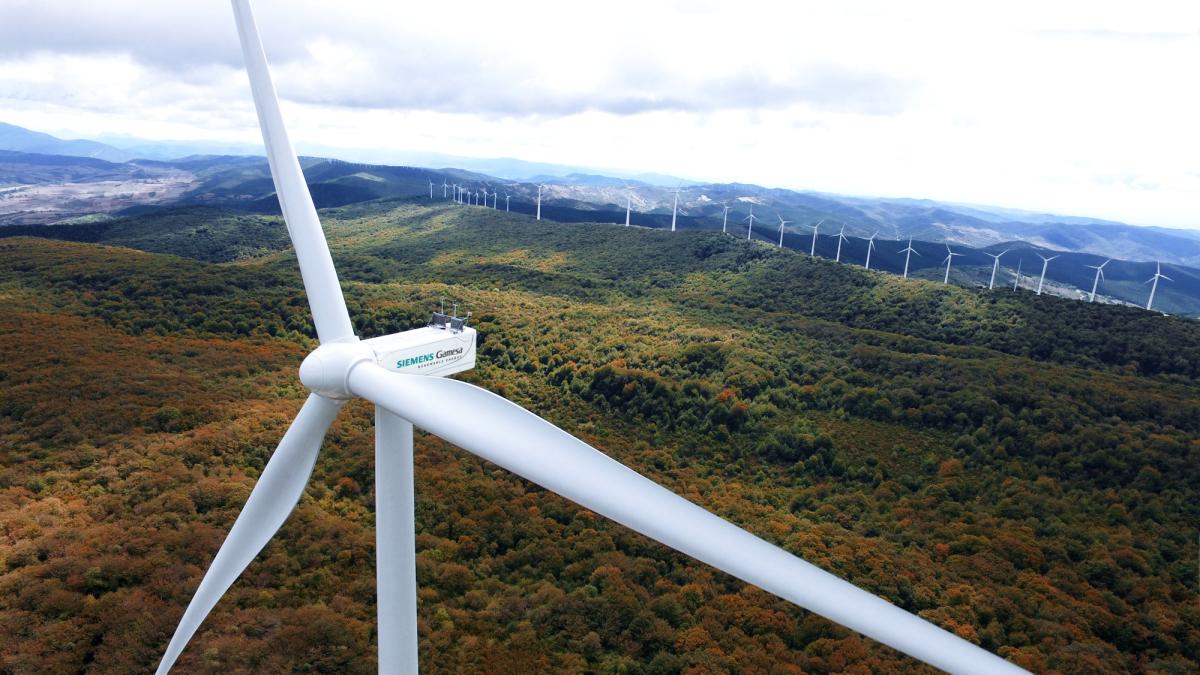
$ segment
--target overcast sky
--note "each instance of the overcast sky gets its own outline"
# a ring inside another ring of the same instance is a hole
[[[254,5],[293,140],[351,149],[426,151],[673,174],[695,179],[858,194],[933,198],[1200,229],[1200,1],[927,2],[874,0],[825,2],[568,2],[453,2],[260,0]],[[131,1],[5,0],[0,4],[0,120],[68,137],[125,134],[154,139],[202,139],[260,142],[229,5],[222,0]]]

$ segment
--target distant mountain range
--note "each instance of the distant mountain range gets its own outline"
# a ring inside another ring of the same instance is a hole
[[[436,169],[352,162],[318,157],[303,157],[301,161],[318,207],[329,208],[376,200],[428,201],[432,182],[435,201],[450,193],[449,184],[463,185],[504,209],[506,194],[511,211],[532,214],[540,184],[544,217],[564,222],[624,222],[627,198],[632,206],[632,223],[646,227],[669,227],[676,189],[679,193],[678,227],[682,229],[721,229],[745,237],[751,208],[755,215],[754,237],[778,243],[778,218],[787,219],[783,245],[807,251],[812,246],[811,227],[820,223],[817,253],[833,257],[834,250],[824,251],[842,228],[849,239],[842,254],[856,261],[865,254],[866,238],[875,233],[879,241],[913,239],[922,255],[913,259],[912,273],[934,275],[947,243],[967,256],[955,260],[954,278],[960,283],[979,283],[981,273],[990,273],[989,254],[1013,247],[1006,263],[1025,250],[1030,264],[1039,262],[1032,253],[1065,254],[1048,272],[1049,292],[1069,296],[1091,287],[1086,266],[1111,258],[1119,260],[1106,268],[1113,293],[1099,295],[1107,300],[1140,304],[1146,291],[1138,284],[1152,273],[1153,260],[1175,266],[1200,267],[1200,232],[1128,225],[1110,221],[916,199],[871,198],[766,188],[747,184],[686,184],[673,178],[666,188],[662,176],[616,177],[548,165],[519,163],[531,179],[517,179],[461,168]],[[279,212],[266,160],[262,156],[193,154],[179,159],[130,158],[132,139],[122,148],[88,140],[68,140],[0,123],[0,225],[35,225],[94,218],[96,214],[134,215],[149,205],[210,206],[254,213]],[[1200,282],[1193,289],[1193,273],[1176,271],[1183,281],[1160,291],[1164,311],[1200,315]],[[900,272],[892,245],[875,249],[873,267]],[[151,144],[157,154],[195,150],[204,146],[180,143]],[[507,171],[514,170],[507,160],[477,160]],[[1004,283],[1012,284],[1012,270],[1005,270]]]
[[[4,150],[28,153],[71,156],[101,159],[112,162],[123,162],[136,158],[132,154],[106,144],[90,140],[63,140],[47,134],[0,122],[0,150]]]

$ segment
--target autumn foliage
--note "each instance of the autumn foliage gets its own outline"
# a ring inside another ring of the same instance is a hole
[[[475,211],[386,206],[348,208],[326,213],[332,248],[358,329],[369,336],[416,326],[443,295],[468,306],[480,331],[480,365],[464,377],[530,408],[688,498],[805,558],[1033,671],[1066,673],[1193,672],[1200,666],[1200,608],[1195,599],[1200,515],[1200,325],[1132,310],[907,282],[716,235],[555,224]],[[223,263],[82,243],[12,237],[0,247],[0,672],[146,672],[154,667],[199,580],[304,395],[294,371],[313,341],[303,293],[289,251]],[[652,542],[421,432],[416,455],[421,662],[427,672],[531,673],[914,672],[922,667],[902,655]],[[375,672],[372,429],[369,405],[354,403],[334,423],[305,496],[283,529],[222,600],[182,656],[179,672]]]

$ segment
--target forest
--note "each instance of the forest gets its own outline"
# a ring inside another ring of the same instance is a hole
[[[366,338],[422,325],[442,298],[472,312],[480,338],[478,367],[460,377],[514,400],[670,489],[818,565],[1037,673],[1192,673],[1200,669],[1200,605],[1197,601],[1200,508],[1200,323],[1135,309],[905,280],[714,233],[555,223],[491,210],[382,201],[325,210],[322,215],[356,329]],[[294,259],[276,217],[177,207],[105,224],[86,242],[27,236],[0,240],[0,673],[145,672],[154,667],[195,588],[305,393],[295,374],[300,361],[317,343]],[[416,433],[417,534],[421,665],[426,672],[528,673],[929,672],[915,661],[618,526],[423,432]],[[370,406],[357,401],[334,422],[305,496],[283,528],[222,600],[183,654],[177,672],[375,672],[373,431]]]

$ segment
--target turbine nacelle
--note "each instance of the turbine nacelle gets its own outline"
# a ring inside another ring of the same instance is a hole
[[[477,330],[465,325],[465,319],[436,313],[429,326],[365,340],[356,339],[322,344],[305,358],[299,369],[299,380],[313,393],[336,400],[347,400],[355,397],[348,384],[351,371],[358,365],[365,362],[375,363],[388,370],[401,373],[438,377],[443,377],[475,368]]]

